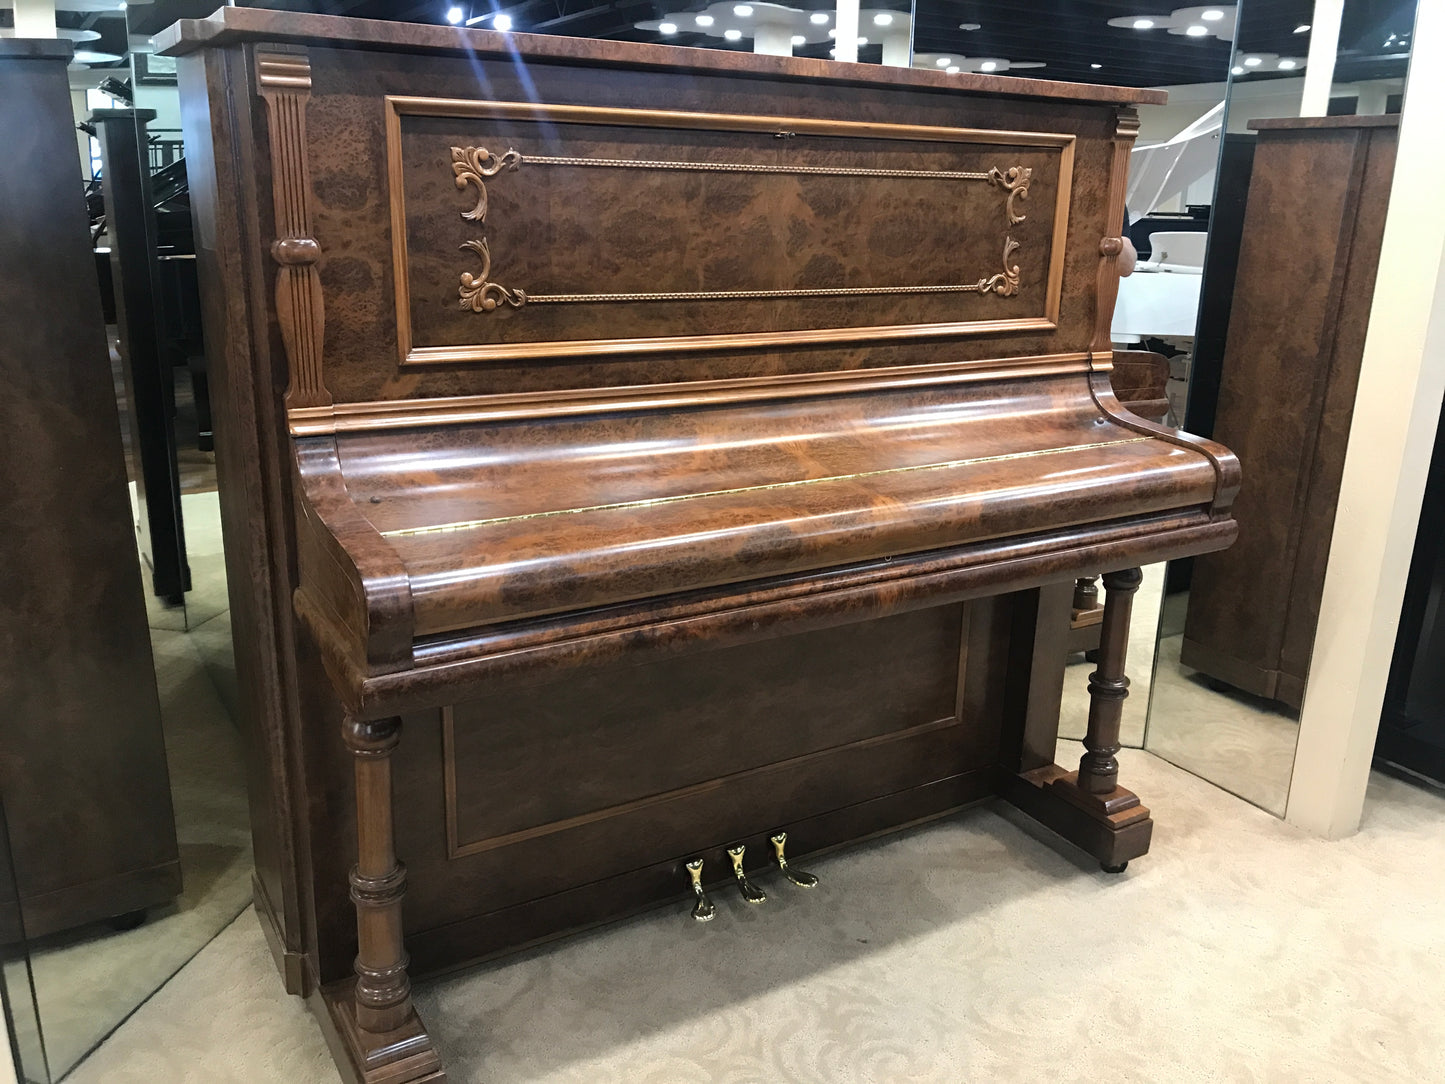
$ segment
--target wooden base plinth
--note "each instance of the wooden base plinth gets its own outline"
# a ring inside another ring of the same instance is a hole
[[[1104,866],[1115,867],[1147,853],[1154,826],[1148,810],[1132,792],[1119,787],[1104,795],[1093,795],[1078,789],[1076,772],[1067,771],[1057,765],[1050,765],[1016,776],[1005,785],[1003,795],[1010,803],[1097,859]]]
[[[447,1077],[421,1019],[414,1011],[401,1027],[383,1034],[368,1033],[357,1027],[354,1006],[354,979],[321,988],[310,1000],[313,1011],[320,1021],[335,1062],[349,1084],[446,1084]]]

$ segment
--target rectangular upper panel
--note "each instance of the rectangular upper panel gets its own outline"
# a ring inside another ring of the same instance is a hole
[[[742,349],[1052,329],[1057,325],[1075,141],[1073,135],[787,117],[389,96],[388,143],[399,353],[403,365]]]

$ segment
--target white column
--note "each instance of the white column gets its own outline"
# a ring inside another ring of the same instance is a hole
[[[1358,93],[1356,115],[1369,116],[1385,115],[1387,109],[1388,97],[1391,88],[1390,84],[1379,82],[1368,82],[1359,84]]]
[[[763,55],[792,56],[791,28],[776,22],[759,22],[754,28],[754,53]]]
[[[886,66],[906,68],[911,65],[911,32],[907,25],[899,26],[895,25],[887,28],[882,36],[882,63]]]
[[[1310,32],[1310,39],[1300,111],[1301,117],[1326,116],[1332,86],[1344,0],[1315,0]]]
[[[836,60],[842,61],[855,62],[858,56],[857,41],[859,33],[859,23],[860,7],[859,0],[837,0],[835,23],[836,33],[835,38]]]
[[[56,38],[56,0],[15,0],[14,19],[14,36],[18,38]]]
[[[1445,111],[1445,64],[1432,62],[1445,47],[1445,3],[1431,1],[1419,5],[1388,213],[1348,444],[1286,812],[1287,821],[1327,838],[1342,837],[1358,829],[1413,544],[1445,385],[1445,201],[1440,200],[1439,179],[1445,175],[1445,142],[1439,138],[1438,119]]]

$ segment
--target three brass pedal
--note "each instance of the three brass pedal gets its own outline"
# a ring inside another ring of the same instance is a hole
[[[708,897],[702,885],[703,859],[699,857],[688,861],[685,865],[696,901],[691,914],[698,922],[709,922],[716,914],[716,907]],[[743,899],[749,904],[761,904],[767,900],[767,895],[750,881],[744,869],[745,844],[726,848],[732,864],[733,872]],[[790,866],[785,853],[787,833],[780,832],[770,837],[778,867],[787,879],[796,886],[804,889],[816,887],[819,882],[817,877]]]

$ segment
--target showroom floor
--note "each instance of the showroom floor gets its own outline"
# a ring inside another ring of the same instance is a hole
[[[417,987],[417,998],[455,1082],[693,1083],[1116,1080],[1380,1081],[1441,1079],[1445,990],[1445,795],[1376,774],[1360,834],[1338,843],[1321,842],[1146,752],[1127,750],[1122,779],[1139,790],[1158,820],[1152,853],[1112,879],[994,804],[812,863],[824,883],[807,894],[767,877],[768,905],[748,909],[732,892],[719,896],[719,919],[704,927],[690,921],[681,905]],[[330,1082],[337,1080],[319,1032],[298,1000],[284,995],[255,917],[248,910],[73,1073],[74,1084]]]

